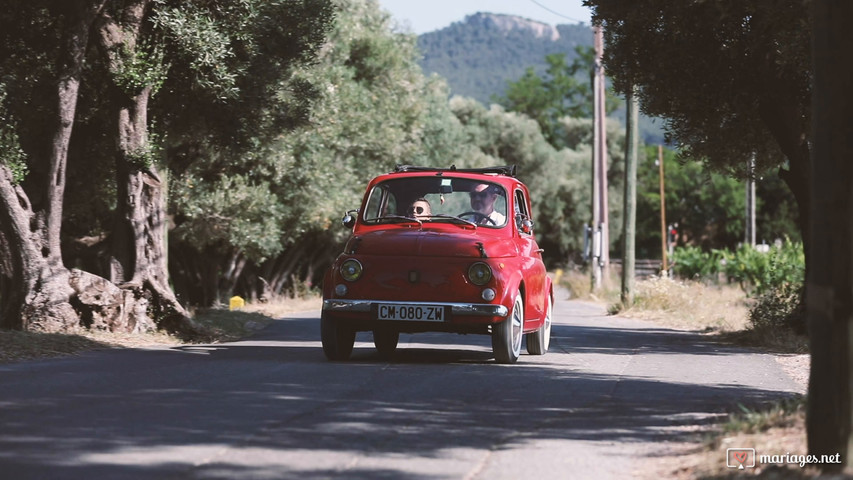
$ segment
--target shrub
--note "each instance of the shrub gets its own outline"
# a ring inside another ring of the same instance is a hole
[[[746,244],[742,244],[735,251],[723,250],[714,250],[705,253],[697,247],[682,247],[675,249],[673,256],[674,268],[675,273],[684,278],[699,280],[716,280],[719,273],[724,273],[729,282],[738,283],[750,296],[760,296],[785,284],[801,284],[804,279],[805,262],[802,244],[786,240],[779,245],[771,247],[766,253]]]
[[[755,305],[750,309],[748,317],[750,326],[754,331],[771,333],[775,331],[791,330],[799,334],[805,334],[805,325],[804,306],[802,301],[803,291],[803,283],[786,282],[770,288],[759,296]]]
[[[673,252],[672,262],[674,274],[680,277],[694,280],[715,279],[720,271],[720,262],[722,255],[719,250],[713,250],[710,252],[704,252],[701,248],[692,246],[676,248]]]

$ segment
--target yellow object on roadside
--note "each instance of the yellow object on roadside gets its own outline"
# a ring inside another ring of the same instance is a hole
[[[233,310],[241,308],[245,305],[245,302],[243,298],[239,296],[234,296],[230,298],[230,310],[234,311]]]
[[[557,269],[554,276],[553,283],[559,285],[561,278],[563,274],[563,270],[561,269]]]

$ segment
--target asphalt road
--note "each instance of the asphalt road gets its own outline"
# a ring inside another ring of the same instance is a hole
[[[712,343],[704,336],[661,328],[645,322],[605,316],[601,307],[586,303],[557,301],[550,353],[542,357],[523,354],[517,365],[494,365],[488,337],[438,334],[402,335],[398,358],[390,364],[377,358],[368,334],[359,334],[352,362],[331,364],[322,356],[317,312],[280,320],[249,340],[228,344],[160,349],[98,351],[75,357],[0,366],[0,479],[307,479],[337,478],[402,479],[499,479],[632,478],[645,458],[658,452],[667,441],[684,440],[684,426],[708,421],[741,403],[753,403],[789,395],[799,387],[782,372],[772,356]]]

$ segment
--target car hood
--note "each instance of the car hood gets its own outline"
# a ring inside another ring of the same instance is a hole
[[[364,233],[352,237],[347,244],[345,251],[349,253],[384,256],[467,257],[482,257],[481,244],[486,257],[493,258],[514,256],[519,253],[512,239],[490,237],[479,234],[474,230],[454,232],[402,229],[391,229]]]

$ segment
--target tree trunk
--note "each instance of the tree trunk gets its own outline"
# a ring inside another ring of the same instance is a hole
[[[74,328],[80,320],[69,303],[72,291],[68,283],[68,271],[61,265],[49,264],[50,252],[46,245],[44,215],[33,212],[27,196],[19,186],[13,185],[11,171],[0,163],[0,234],[3,238],[4,275],[8,280],[4,282],[3,303],[0,307],[0,324],[3,328],[48,331],[61,331]]]
[[[763,99],[760,104],[761,118],[770,131],[782,151],[788,160],[788,169],[779,168],[778,176],[788,187],[792,193],[797,204],[797,225],[800,231],[803,244],[805,271],[806,278],[811,267],[810,228],[812,175],[811,158],[812,153],[808,142],[802,132],[803,128],[800,123],[802,115],[793,105],[779,99]],[[805,319],[801,319],[801,324],[794,328],[806,331]],[[808,293],[808,284],[804,288],[804,298]]]
[[[635,271],[636,204],[637,188],[636,182],[639,144],[638,131],[639,107],[635,88],[628,92],[626,100],[626,139],[623,208],[623,240],[621,286],[621,300],[624,307],[629,308],[633,305],[634,297]]]
[[[70,303],[75,293],[70,284],[70,272],[62,263],[60,236],[68,147],[72,133],[80,83],[81,71],[91,25],[106,0],[79,0],[64,3],[59,7],[66,18],[57,70],[57,102],[54,132],[52,136],[45,195],[46,203],[43,211],[34,212],[27,196],[21,188],[13,184],[11,173],[6,167],[0,166],[0,217],[3,237],[2,248],[9,280],[3,292],[3,305],[0,309],[0,325],[9,328],[44,331],[65,331],[75,329],[79,324],[79,316]]]
[[[183,329],[178,325],[190,316],[180,304],[169,283],[166,240],[165,186],[154,164],[148,139],[147,110],[153,87],[145,86],[131,92],[116,85],[114,95],[117,136],[116,170],[118,191],[116,220],[113,237],[110,280],[133,292],[139,300],[146,300],[157,323],[171,329]],[[135,0],[125,4],[117,19],[106,15],[101,16],[98,28],[100,46],[112,73],[116,75],[121,68],[125,68],[123,55],[133,55],[141,36],[144,16],[151,0]]]
[[[807,275],[806,309],[810,336],[811,367],[807,416],[808,453],[816,455],[841,455],[842,465],[822,464],[825,470],[836,470],[850,464],[853,444],[853,432],[851,415],[853,384],[851,377],[851,324],[853,317],[853,199],[853,143],[848,139],[853,138],[853,64],[853,31],[849,28],[853,19],[853,2],[816,0],[813,5],[814,22],[812,31],[814,72],[813,89],[813,158],[812,162],[809,261],[811,265]]]

